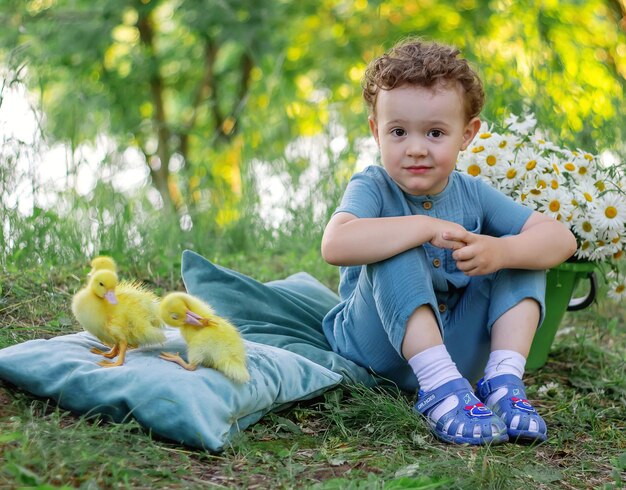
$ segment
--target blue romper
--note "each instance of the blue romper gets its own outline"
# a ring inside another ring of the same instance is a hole
[[[406,392],[418,389],[417,379],[400,351],[408,319],[418,306],[430,305],[437,319],[445,345],[462,375],[473,383],[481,377],[489,354],[491,325],[505,312],[526,298],[533,298],[541,305],[541,320],[544,315],[545,271],[505,269],[486,275],[469,277],[457,269],[451,250],[441,249],[426,243],[382,261],[362,266],[341,267],[339,291],[341,302],[326,315],[323,324],[324,332],[334,351],[396,384]],[[347,212],[359,218],[426,215],[458,223],[470,232],[500,237],[519,233],[532,211],[508,197],[481,180],[455,171],[450,175],[446,189],[435,195],[413,196],[403,192],[382,167],[371,166],[353,176],[348,185],[340,205],[335,212]]]

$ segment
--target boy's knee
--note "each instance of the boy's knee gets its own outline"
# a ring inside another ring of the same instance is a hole
[[[492,284],[492,288],[510,290],[535,290],[539,294],[544,295],[546,284],[546,270],[540,270],[506,269],[502,269],[493,274]]]

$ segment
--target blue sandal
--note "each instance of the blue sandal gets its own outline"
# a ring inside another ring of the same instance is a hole
[[[501,419],[497,416],[476,397],[469,382],[464,377],[447,382],[438,388],[428,392],[419,391],[415,410],[426,416],[436,437],[441,440],[449,443],[479,445],[504,443],[508,440],[507,429]],[[457,405],[440,417],[436,422],[430,419],[429,415],[433,409],[451,395],[455,395],[458,399]],[[479,435],[474,434],[477,427],[481,430]],[[462,430],[458,430],[462,424]]]
[[[527,399],[523,382],[516,376],[508,374],[503,374],[486,381],[482,378],[478,383],[476,393],[481,400],[485,403],[492,393],[504,387],[508,392],[491,407],[496,414],[501,417],[508,429],[508,434],[511,439],[523,442],[545,441],[547,437],[546,423]],[[536,424],[536,430],[530,430],[530,425],[533,420]]]

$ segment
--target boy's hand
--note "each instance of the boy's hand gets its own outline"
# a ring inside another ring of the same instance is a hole
[[[464,242],[466,245],[455,250],[452,255],[459,270],[468,276],[487,275],[505,267],[504,253],[506,252],[502,249],[502,241],[498,238],[486,235],[475,234],[464,230],[464,233],[449,233],[444,237],[448,240]]]
[[[433,236],[429,243],[435,247],[447,249],[456,250],[466,246],[466,242],[462,239],[468,232],[460,225],[456,223],[438,219],[435,219],[436,226],[433,227],[434,231]]]

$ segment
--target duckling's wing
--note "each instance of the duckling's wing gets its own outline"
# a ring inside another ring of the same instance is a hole
[[[116,288],[116,294],[140,295],[152,301],[158,302],[159,298],[143,283],[139,281],[124,281],[126,280],[120,282]]]

